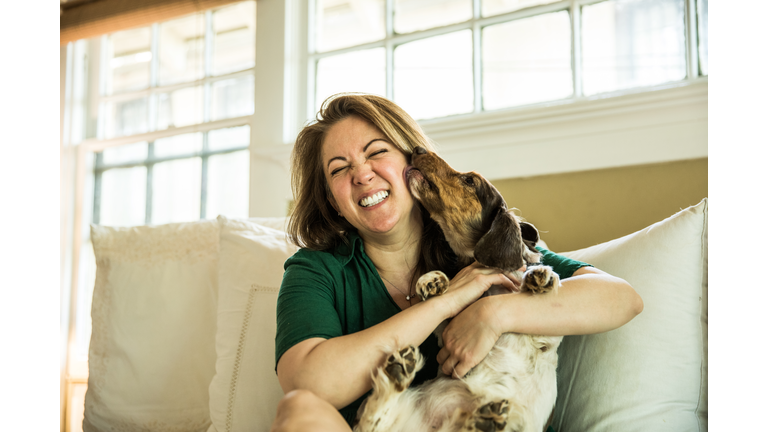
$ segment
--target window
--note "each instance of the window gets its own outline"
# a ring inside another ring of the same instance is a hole
[[[153,225],[213,218],[220,214],[230,217],[247,217],[249,204],[250,145],[254,106],[254,86],[256,1],[245,1],[224,7],[74,43],[68,49],[71,66],[73,102],[70,109],[74,131],[70,134],[82,149],[84,165],[82,223],[83,238],[80,243],[74,358],[85,360],[91,334],[89,312],[95,273],[95,264],[87,227],[89,223],[113,226]]]
[[[357,91],[378,94],[393,100],[419,120],[555,101],[569,100],[693,79],[707,74],[707,1],[665,0],[445,0],[315,0],[310,12],[309,83],[311,101],[308,108],[311,117],[329,95],[344,91]]]

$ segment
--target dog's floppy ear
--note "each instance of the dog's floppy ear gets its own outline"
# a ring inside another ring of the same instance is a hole
[[[498,268],[508,271],[515,271],[524,265],[522,241],[520,226],[514,217],[502,208],[499,208],[488,232],[483,235],[476,245],[474,251],[474,256],[477,261],[486,266]]]
[[[524,243],[532,252],[537,252],[535,247],[539,240],[539,235],[538,231],[534,225],[527,222],[523,222],[519,222],[521,231],[521,235]]]

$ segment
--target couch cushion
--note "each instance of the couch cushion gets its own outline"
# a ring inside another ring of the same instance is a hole
[[[216,357],[214,346],[216,322],[218,253],[219,236],[217,221],[198,222],[126,228],[91,226],[91,234],[97,267],[92,306],[92,333],[89,351],[89,376],[86,396],[83,427],[84,431],[205,431],[210,423],[208,408],[208,386],[214,374]]]
[[[563,255],[593,264],[598,268],[628,281],[644,300],[644,311],[625,326],[602,334],[565,337],[559,349],[558,390],[554,427],[558,432],[645,431],[707,431],[707,199],[632,235]]]
[[[210,413],[212,422],[209,431],[214,432],[251,431],[268,431],[275,415],[277,404],[283,395],[275,371],[274,356],[276,315],[275,310],[277,296],[282,279],[284,261],[298,249],[289,243],[283,230],[285,218],[255,218],[248,220],[231,220],[219,215],[220,235],[219,296],[218,325],[216,337],[216,374],[210,386]]]

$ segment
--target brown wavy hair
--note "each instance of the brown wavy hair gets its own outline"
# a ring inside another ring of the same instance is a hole
[[[396,104],[383,97],[367,94],[343,93],[329,97],[324,101],[314,121],[305,126],[298,135],[291,157],[291,183],[294,200],[294,207],[289,219],[287,230],[289,239],[299,247],[320,251],[329,250],[347,242],[346,232],[356,229],[341,217],[331,204],[331,195],[322,166],[322,144],[329,129],[338,122],[354,115],[368,121],[382,132],[388,141],[397,147],[409,160],[414,148],[420,146],[434,153],[434,145],[415,120]],[[420,271],[440,269],[448,273],[453,273],[452,267],[455,260],[442,232],[422,207],[421,209],[424,226],[421,244],[422,256],[415,275],[421,275]]]

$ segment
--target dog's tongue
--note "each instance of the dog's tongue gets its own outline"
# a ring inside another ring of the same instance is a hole
[[[421,172],[416,168],[411,165],[409,165],[405,168],[404,173],[404,177],[407,183],[411,177],[412,177],[420,179],[424,177],[423,176]]]

